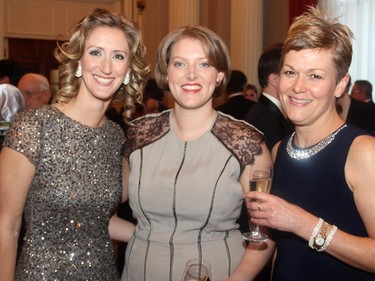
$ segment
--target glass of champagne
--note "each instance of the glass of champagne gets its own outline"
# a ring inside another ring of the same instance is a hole
[[[245,188],[244,192],[253,191],[264,192],[269,193],[271,188],[273,172],[273,167],[272,163],[255,163],[250,166],[249,191]],[[268,236],[260,231],[258,225],[253,223],[249,222],[250,227],[250,231],[243,234],[243,238],[248,241],[257,242],[264,242],[268,240]],[[250,214],[249,217],[250,219]]]
[[[191,259],[187,261],[185,269],[182,277],[182,281],[208,281],[212,280],[211,270],[211,266],[210,265],[207,261],[198,259]]]

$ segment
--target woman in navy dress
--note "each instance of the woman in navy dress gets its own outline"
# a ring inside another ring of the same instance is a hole
[[[344,92],[349,79],[348,71],[352,55],[352,32],[346,27],[317,8],[310,8],[309,12],[295,19],[289,30],[283,49],[282,66],[280,77],[280,98],[288,117],[295,125],[295,132],[275,146],[272,153],[275,165],[275,169],[272,195],[253,192],[246,195],[250,199],[261,200],[261,203],[254,202],[248,203],[252,217],[252,221],[268,227],[272,238],[261,248],[253,251],[252,259],[260,259],[259,268],[248,266],[248,270],[255,274],[277,249],[272,280],[331,280],[375,280],[375,182],[375,139],[363,131],[347,123],[341,119],[336,110],[336,101]]]

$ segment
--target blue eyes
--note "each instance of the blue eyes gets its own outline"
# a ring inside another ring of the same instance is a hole
[[[185,63],[181,62],[175,62],[172,64],[176,67],[185,67],[186,65]],[[210,65],[208,63],[204,62],[205,63],[201,63],[200,62],[199,67],[204,68],[210,67]]]
[[[99,50],[93,50],[89,51],[89,53],[91,56],[102,56],[102,52]],[[116,54],[113,54],[112,58],[116,59],[117,60],[124,60],[125,58],[126,57],[122,54],[114,53]]]

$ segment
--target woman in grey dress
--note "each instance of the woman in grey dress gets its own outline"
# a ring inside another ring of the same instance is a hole
[[[175,101],[174,108],[158,114],[153,114],[142,117],[133,122],[134,126],[129,128],[127,141],[125,145],[125,173],[130,205],[138,222],[127,249],[122,280],[129,281],[170,281],[181,280],[185,264],[190,259],[194,258],[208,261],[211,265],[213,280],[227,280],[236,269],[241,260],[246,258],[246,246],[236,223],[244,197],[243,188],[248,186],[249,168],[253,163],[265,161],[272,162],[260,131],[248,124],[216,111],[213,107],[213,97],[221,94],[230,75],[230,61],[227,48],[219,36],[204,27],[196,26],[187,26],[168,34],[159,47],[155,77],[162,90],[171,91]]]
[[[56,50],[56,58],[63,64],[59,69],[59,76],[61,87],[52,105],[48,105],[36,110],[19,114],[7,134],[0,157],[0,256],[7,258],[1,259],[0,270],[1,280],[104,280],[112,281],[119,279],[112,246],[108,230],[108,222],[121,198],[121,172],[122,158],[121,148],[125,138],[122,129],[115,123],[106,119],[105,112],[109,104],[116,98],[123,99],[125,108],[131,108],[136,100],[140,98],[143,86],[149,73],[149,68],[144,59],[144,50],[139,29],[135,24],[117,14],[98,8],[76,25],[71,39]],[[23,213],[24,213],[26,231],[22,251],[16,267],[17,240]]]

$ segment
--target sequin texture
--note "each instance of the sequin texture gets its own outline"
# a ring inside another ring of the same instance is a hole
[[[121,199],[121,148],[124,141],[124,134],[118,125],[108,120],[101,128],[91,128],[74,121],[52,106],[46,106],[38,110],[19,114],[11,127],[5,140],[5,145],[22,153],[36,166],[36,173],[29,190],[24,212],[26,224],[26,232],[23,249],[16,269],[16,280],[119,280],[114,256],[113,247],[108,232],[108,221]]]

